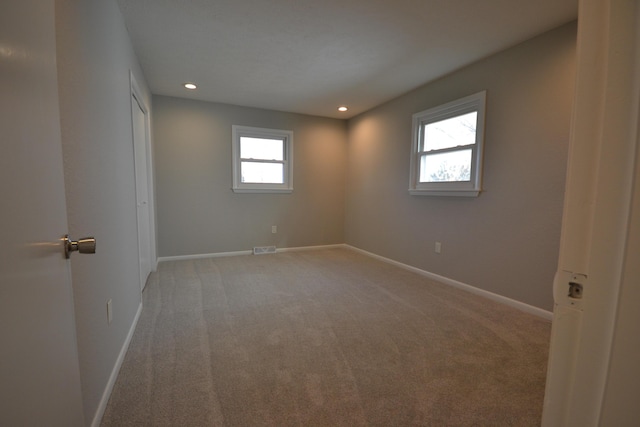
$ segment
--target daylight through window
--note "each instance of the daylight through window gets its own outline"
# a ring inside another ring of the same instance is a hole
[[[240,136],[240,143],[241,171],[241,182],[246,183],[261,183],[282,184],[284,181],[284,149],[285,143],[284,139],[271,139]]]

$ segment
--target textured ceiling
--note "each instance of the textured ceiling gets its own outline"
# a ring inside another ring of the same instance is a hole
[[[349,118],[484,57],[575,19],[577,15],[577,0],[231,0],[117,0],[152,93],[157,94],[330,117]],[[188,80],[198,84],[197,91],[188,91],[180,85]],[[335,109],[342,104],[350,106],[348,113],[340,113]]]

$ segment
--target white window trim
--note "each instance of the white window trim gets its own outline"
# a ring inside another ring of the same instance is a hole
[[[233,183],[232,190],[236,193],[291,193],[293,190],[293,131],[232,125],[232,161]],[[240,137],[249,137],[266,138],[283,139],[284,143],[284,184],[262,183],[243,183],[241,179]]]
[[[409,191],[411,195],[436,196],[477,197],[482,190],[482,163],[484,143],[484,132],[486,97],[486,90],[421,112],[412,115],[412,141]],[[465,114],[473,111],[477,111],[476,141],[472,149],[471,178],[470,182],[447,182],[419,183],[420,166],[419,168],[421,139],[421,129],[426,124]]]

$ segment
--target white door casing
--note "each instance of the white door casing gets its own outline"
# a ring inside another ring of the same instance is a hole
[[[50,0],[11,0],[0,3],[0,112],[2,139],[0,161],[0,195],[2,202],[0,213],[3,240],[0,253],[0,425],[84,426],[71,281],[68,262],[64,257],[61,237],[66,234],[67,222],[60,129],[56,61],[54,2]]]
[[[558,272],[554,286],[555,305],[542,425],[546,427],[567,426],[585,427],[603,425],[629,426],[636,425],[640,411],[637,404],[619,405],[617,401],[637,400],[637,394],[616,397],[608,394],[609,390],[639,389],[637,377],[623,386],[624,375],[613,376],[611,371],[612,349],[619,348],[639,354],[636,328],[618,322],[621,308],[627,307],[626,314],[637,302],[620,298],[624,289],[632,290],[631,282],[638,279],[628,277],[625,263],[633,259],[637,264],[638,234],[637,214],[632,217],[631,202],[640,196],[640,188],[633,186],[634,172],[640,166],[637,162],[640,88],[638,2],[622,0],[581,0],[579,6],[577,74]],[[584,279],[584,290],[576,305],[567,297],[568,285],[566,278],[578,275]],[[622,366],[637,366],[637,356],[618,352],[615,360]],[[608,408],[617,403],[616,424],[602,424],[603,416],[611,413]],[[636,343],[627,346],[615,344]]]
[[[135,166],[136,194],[139,263],[140,287],[143,291],[150,272],[155,269],[153,260],[154,256],[152,234],[152,224],[149,169],[148,134],[148,112],[134,78],[131,73],[131,88],[132,125]]]

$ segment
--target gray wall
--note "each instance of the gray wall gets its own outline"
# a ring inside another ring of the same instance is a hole
[[[575,67],[575,24],[568,24],[428,84],[349,121],[345,241],[353,246],[547,310],[552,309],[552,283],[557,264]],[[483,193],[477,198],[427,197],[408,195],[412,114],[485,89],[487,97]],[[433,247],[436,241],[442,242],[442,254],[436,254]]]
[[[71,263],[85,419],[88,423],[93,419],[141,300],[139,285],[134,170],[129,73],[132,68],[150,106],[150,95],[130,43],[118,6],[112,1],[94,0],[56,1],[57,53],[62,137],[69,230],[72,237],[92,235],[98,239],[96,255],[74,255]],[[106,302],[113,299],[113,323],[107,325]]]
[[[250,250],[254,246],[296,247],[344,243],[345,170],[346,162],[346,121],[161,96],[153,96],[154,118],[153,124],[158,232],[158,253],[160,257]],[[235,125],[294,130],[294,191],[290,194],[237,194],[232,192],[232,175],[231,128]],[[277,225],[278,234],[271,234],[271,225]]]

